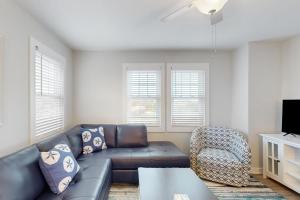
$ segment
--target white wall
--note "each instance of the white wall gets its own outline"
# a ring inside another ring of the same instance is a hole
[[[29,38],[31,35],[54,50],[58,53],[66,57],[67,61],[66,71],[67,75],[66,84],[66,96],[67,106],[66,115],[67,113],[66,124],[68,128],[72,122],[72,68],[71,64],[72,60],[72,51],[67,47],[54,35],[36,21],[28,14],[20,8],[11,0],[0,0],[0,35],[4,35],[4,57],[3,82],[3,103],[4,107],[3,120],[3,125],[0,129],[1,144],[0,147],[0,156],[7,154],[28,145],[30,136],[29,129],[29,44]]]
[[[262,143],[259,134],[264,133],[272,133],[280,131],[280,118],[278,114],[278,109],[281,104],[281,90],[280,92],[281,84],[281,43],[277,42],[253,42],[249,44],[249,139],[252,150],[252,168],[258,172],[262,166]]]
[[[233,73],[233,79],[232,116],[232,127],[243,131],[248,134],[249,141],[252,153],[252,173],[260,173],[262,168],[262,147],[261,138],[258,134],[265,133],[273,133],[280,132],[281,120],[280,108],[281,108],[281,42],[261,41],[259,42],[250,42],[247,45],[236,50],[233,57],[234,62]]]
[[[282,99],[300,99],[300,36],[296,36],[283,42],[254,42],[249,44],[249,103],[249,137],[252,148],[253,157],[252,160],[254,169],[258,169],[262,167],[262,150],[261,139],[257,134],[264,133],[279,133],[281,130]]]
[[[300,36],[298,36],[285,41],[282,45],[282,98],[285,99],[300,99]]]
[[[126,51],[122,52],[76,52],[74,58],[74,123],[122,123],[122,63],[135,62],[211,62],[211,55],[209,51]],[[231,83],[232,53],[229,51],[218,52],[214,60],[211,64],[210,71],[210,124],[216,126],[225,126],[229,127],[231,124]],[[173,142],[185,152],[189,152],[189,145],[190,133],[153,133],[149,135],[150,140],[168,140]]]
[[[234,51],[233,55],[233,59],[232,82],[232,116],[231,123],[232,127],[241,131],[248,134],[249,129],[248,104],[248,92],[249,82],[248,78],[249,72],[249,58],[248,45],[245,45]]]

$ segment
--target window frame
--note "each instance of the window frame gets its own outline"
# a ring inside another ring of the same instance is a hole
[[[138,71],[159,70],[161,75],[160,78],[161,88],[160,93],[161,91],[161,107],[160,111],[161,125],[159,126],[147,126],[146,124],[148,132],[164,132],[165,130],[165,68],[165,64],[163,63],[124,63],[123,66],[123,120],[126,124],[128,121],[127,122],[128,98],[128,92],[127,83],[128,85],[127,78],[128,80],[127,72],[130,70],[134,71],[134,70]]]
[[[167,125],[166,125],[168,133],[169,132],[190,132],[198,126],[172,126],[171,106],[172,102],[171,95],[172,95],[171,90],[172,81],[171,83],[172,72],[172,69],[183,70],[201,70],[205,71],[205,126],[208,126],[210,122],[209,115],[209,96],[210,92],[209,91],[210,89],[209,84],[210,86],[209,75],[209,64],[207,63],[167,63],[167,89],[166,114],[166,121]]]
[[[30,75],[29,80],[30,82],[29,87],[30,93],[29,98],[30,96],[30,108],[29,117],[30,121],[29,123],[30,139],[30,143],[32,144],[40,141],[51,136],[55,135],[59,133],[65,129],[66,113],[66,96],[65,92],[66,84],[66,61],[65,57],[62,56],[51,49],[47,46],[32,37],[30,37],[30,61],[29,59]],[[64,104],[63,102],[64,110],[64,115],[63,119],[64,121],[63,125],[62,130],[57,131],[38,135],[35,134],[35,108],[36,104],[35,100],[36,100],[35,96],[36,92],[35,83],[35,56],[36,46],[38,46],[41,53],[59,62],[60,63],[63,70],[64,81],[63,90]]]

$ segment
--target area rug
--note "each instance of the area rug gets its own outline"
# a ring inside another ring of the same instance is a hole
[[[251,177],[249,186],[241,188],[227,186],[220,184],[207,181],[204,181],[210,190],[221,200],[285,200],[285,198],[280,195],[264,185],[253,177]],[[121,185],[112,185],[109,195],[109,200],[139,200],[139,195],[138,186],[130,185]]]
[[[285,200],[285,198],[271,189],[266,186],[256,179],[252,177],[250,179],[250,183],[247,187],[237,188],[238,187],[225,186],[225,185],[207,181],[204,181],[205,183],[212,192],[217,196],[219,200]]]

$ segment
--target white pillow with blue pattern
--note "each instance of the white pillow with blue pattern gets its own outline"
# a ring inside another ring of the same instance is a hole
[[[69,184],[80,169],[80,167],[75,158],[68,145],[64,143],[58,144],[52,149],[47,152],[40,152],[41,158],[40,156],[39,164],[42,172],[52,192],[56,194],[59,194],[66,190]]]
[[[83,145],[83,154],[88,154],[93,152],[102,150],[107,148],[104,135],[104,131],[103,127],[100,127],[96,128],[81,128],[82,139]]]

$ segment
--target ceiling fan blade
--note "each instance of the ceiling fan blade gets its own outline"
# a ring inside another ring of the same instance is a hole
[[[163,22],[167,22],[183,14],[188,11],[195,6],[193,4],[192,2],[194,1],[190,1],[190,2],[182,6],[177,8],[165,16],[161,18],[162,23]]]
[[[222,21],[223,20],[223,16],[222,11],[219,11],[219,12],[212,14],[211,15],[211,25],[214,25]]]

